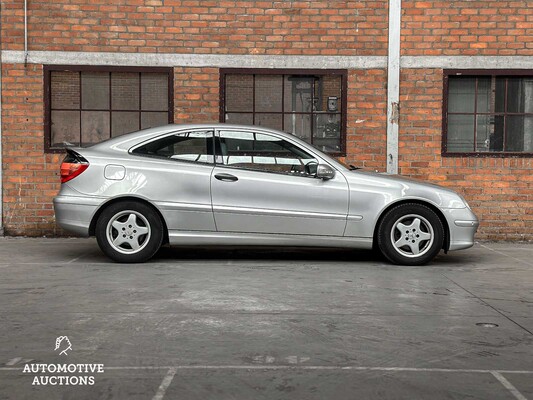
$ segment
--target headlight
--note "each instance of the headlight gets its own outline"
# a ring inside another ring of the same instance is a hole
[[[460,194],[459,195],[459,196],[467,208],[471,210],[471,208],[465,198]]]

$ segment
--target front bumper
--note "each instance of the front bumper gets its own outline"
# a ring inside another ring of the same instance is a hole
[[[63,196],[61,195],[54,198],[53,202],[56,220],[57,224],[66,230],[77,235],[85,237],[89,236],[89,228],[93,217],[102,201],[102,199],[98,199],[79,196]]]
[[[468,208],[464,208],[460,209],[442,209],[449,226],[450,239],[448,251],[451,251],[465,249],[473,246],[474,242],[474,236],[479,226],[479,221],[475,214]]]

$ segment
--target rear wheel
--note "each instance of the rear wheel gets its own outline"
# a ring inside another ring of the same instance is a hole
[[[158,251],[162,243],[164,235],[162,222],[158,214],[149,205],[133,201],[125,201],[110,205],[102,212],[97,221],[95,230],[97,241],[102,251],[109,257],[115,261],[125,263],[134,263],[147,261]]]
[[[378,228],[378,244],[379,248],[385,257],[390,261],[396,264],[407,265],[422,265],[432,260],[439,252],[443,246],[444,234],[444,229],[441,221],[437,214],[428,207],[420,204],[412,203],[405,203],[397,206],[387,212],[383,218]]]

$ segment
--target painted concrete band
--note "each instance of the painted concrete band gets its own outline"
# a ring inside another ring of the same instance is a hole
[[[206,54],[147,53],[82,52],[45,51],[30,51],[26,62],[36,64],[57,64],[121,66],[163,66],[170,67],[174,66],[195,67],[248,68],[292,68],[303,69],[307,68],[318,69],[341,69],[354,68],[359,69],[386,68],[388,58],[375,56],[290,56],[268,55],[228,55]],[[2,51],[3,63],[24,63],[24,51]]]
[[[69,64],[73,65],[146,66],[166,66],[240,68],[261,68],[334,69],[362,69],[387,68],[387,56],[291,56],[269,55],[236,55],[192,54],[90,52],[46,51],[29,51],[27,62],[33,64],[47,64],[54,65]],[[401,68],[497,69],[533,69],[533,56],[401,56],[400,61]],[[2,54],[2,63],[11,64],[24,63],[24,51],[4,50]]]

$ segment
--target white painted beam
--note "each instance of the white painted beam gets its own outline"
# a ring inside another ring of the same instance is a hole
[[[65,64],[70,65],[138,66],[195,67],[248,68],[286,68],[309,69],[355,69],[386,68],[386,57],[380,56],[295,56],[273,55],[193,54],[161,53],[131,53],[97,52],[42,51],[28,51],[27,63],[57,65]],[[4,63],[24,63],[24,51],[4,51]]]
[[[401,0],[389,0],[388,55],[387,99],[387,172],[393,174],[398,174],[398,143],[399,121],[399,96],[400,74],[400,46]]]

